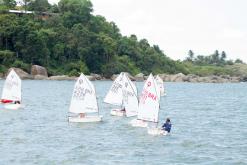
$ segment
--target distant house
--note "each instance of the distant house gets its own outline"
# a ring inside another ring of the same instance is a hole
[[[32,11],[18,10],[9,10],[9,13],[11,13],[19,15],[19,16],[25,14],[34,14],[34,12]]]
[[[15,14],[19,16],[26,15],[27,14],[31,14],[29,15],[34,14],[32,15],[36,14],[39,16],[37,17],[43,20],[46,20],[53,15],[54,15],[54,13],[50,13],[46,12],[36,13],[33,11],[18,10],[10,10],[7,12]]]

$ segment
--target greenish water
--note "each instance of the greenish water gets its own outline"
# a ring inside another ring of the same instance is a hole
[[[148,135],[146,129],[142,128],[133,128],[128,123],[132,118],[123,118],[110,116],[110,110],[111,106],[103,103],[103,99],[112,82],[110,81],[96,81],[94,82],[97,91],[100,111],[104,121],[100,123],[82,124],[71,124],[67,122],[68,109],[75,81],[37,81],[25,80],[23,83],[23,101],[26,107],[17,111],[5,110],[1,106],[0,115],[0,164],[62,164],[66,165],[85,164],[104,164],[108,165],[123,164],[174,164],[178,165],[185,164],[234,164],[247,164],[247,84],[243,83],[235,84],[204,84],[182,83],[166,83],[167,96],[161,98],[160,126],[166,117],[170,117],[173,124],[172,133],[168,136],[161,136],[155,137]],[[143,82],[136,82],[140,92],[142,88]],[[2,88],[4,80],[0,80],[0,87]]]

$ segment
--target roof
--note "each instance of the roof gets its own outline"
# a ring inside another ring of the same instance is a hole
[[[31,11],[19,10],[9,10],[10,13],[18,13],[23,14],[21,13],[26,14],[33,14],[35,12]]]

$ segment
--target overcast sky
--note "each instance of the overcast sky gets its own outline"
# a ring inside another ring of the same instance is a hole
[[[234,59],[239,58],[247,62],[247,23],[246,19],[247,13],[247,0],[151,0],[91,0],[93,4],[94,14],[103,15],[109,21],[115,22],[123,35],[137,34],[138,39],[146,38],[150,44],[154,44],[159,45],[166,55],[174,59],[183,59],[187,56],[188,50],[192,50],[196,55],[200,54],[205,55],[212,54],[217,48],[220,52],[224,50],[226,52],[228,59]],[[48,0],[51,2],[56,2],[59,0]]]

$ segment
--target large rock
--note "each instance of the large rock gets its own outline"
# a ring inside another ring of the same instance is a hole
[[[176,74],[171,77],[171,81],[174,82],[183,82],[183,80],[185,76],[183,73],[179,73],[177,74]]]
[[[230,80],[230,82],[235,83],[241,82],[242,81],[241,77],[231,77]]]
[[[102,78],[102,76],[98,74],[91,73],[90,76],[93,76],[95,80],[101,80]]]
[[[52,80],[75,80],[78,78],[76,77],[70,77],[66,75],[59,75],[57,76],[52,76],[47,79]]]
[[[14,68],[9,68],[8,71],[5,76],[7,76],[12,69],[14,69],[14,70],[21,79],[33,79],[33,76],[32,76],[26,72],[19,68],[16,68],[12,67]]]
[[[47,76],[39,75],[35,75],[34,78],[34,80],[48,80],[48,77]]]
[[[247,82],[247,76],[243,76],[242,78],[241,76],[241,81],[243,82]]]
[[[48,76],[46,68],[43,67],[38,65],[32,65],[31,71],[31,75],[36,76],[36,75],[40,75],[45,77],[49,77]]]
[[[110,79],[113,81],[117,78],[119,74],[113,74]]]
[[[95,77],[90,75],[86,75],[87,78],[91,81],[95,81],[97,79]]]
[[[135,77],[133,77],[130,73],[126,72],[124,72],[129,78],[131,81],[135,81]]]
[[[136,81],[144,81],[144,74],[142,73],[138,73],[140,74],[135,75],[135,77],[134,77]]]
[[[3,73],[0,73],[0,79],[3,79],[4,75]]]

